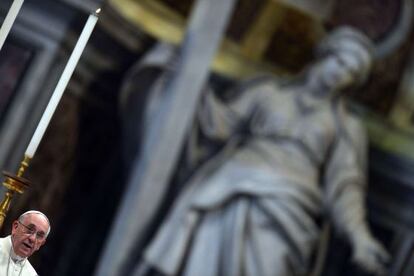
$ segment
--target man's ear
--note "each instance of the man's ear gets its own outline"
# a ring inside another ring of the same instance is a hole
[[[12,225],[12,232],[13,234],[14,230],[15,232],[18,227],[19,222],[16,220],[15,220]]]

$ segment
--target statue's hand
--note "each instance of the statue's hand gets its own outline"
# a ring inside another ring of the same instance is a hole
[[[353,252],[352,261],[360,267],[366,271],[372,273],[376,275],[386,275],[386,270],[385,265],[390,259],[389,255],[380,242],[379,242],[374,238],[370,235],[362,235],[356,237],[353,244]]]

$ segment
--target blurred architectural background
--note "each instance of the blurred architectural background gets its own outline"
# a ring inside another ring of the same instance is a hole
[[[0,167],[5,170],[15,171],[58,79],[89,14],[98,7],[102,7],[100,18],[51,123],[26,175],[34,184],[24,195],[15,198],[2,233],[8,233],[13,218],[26,209],[39,209],[48,215],[52,224],[52,233],[47,244],[32,260],[40,275],[92,275],[98,261],[125,187],[132,161],[138,152],[140,134],[130,130],[131,125],[139,127],[141,107],[128,107],[128,114],[120,104],[122,85],[128,71],[150,49],[159,41],[178,44],[181,40],[194,0],[26,0],[0,55]],[[212,67],[215,73],[228,83],[261,72],[270,72],[287,76],[297,73],[312,59],[312,46],[332,27],[344,24],[355,26],[368,34],[377,44],[377,57],[372,75],[364,86],[348,93],[355,105],[355,110],[365,122],[370,134],[369,183],[368,203],[370,220],[375,232],[386,245],[394,258],[389,267],[391,275],[414,275],[414,269],[414,120],[414,58],[412,54],[414,39],[412,24],[413,4],[411,0],[362,0],[310,1],[239,0],[226,32],[226,36]],[[336,248],[328,257],[324,271],[325,275],[358,275],[349,259],[349,249],[339,240],[332,238],[330,246]],[[11,5],[12,0],[1,0],[0,5],[0,23]],[[137,93],[144,105],[146,94]]]

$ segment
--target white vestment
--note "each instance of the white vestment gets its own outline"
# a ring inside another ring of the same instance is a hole
[[[12,248],[11,236],[10,235],[4,238],[0,238],[0,276],[34,276],[38,275],[35,270],[30,263],[27,258],[18,260],[12,256],[16,256]]]

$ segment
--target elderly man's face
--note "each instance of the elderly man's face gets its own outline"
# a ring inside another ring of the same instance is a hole
[[[12,241],[13,249],[16,254],[21,257],[28,257],[32,255],[35,251],[39,250],[41,246],[45,243],[46,239],[46,234],[48,230],[49,226],[48,222],[42,215],[38,214],[27,214],[20,223],[19,221],[13,221],[12,232]]]

